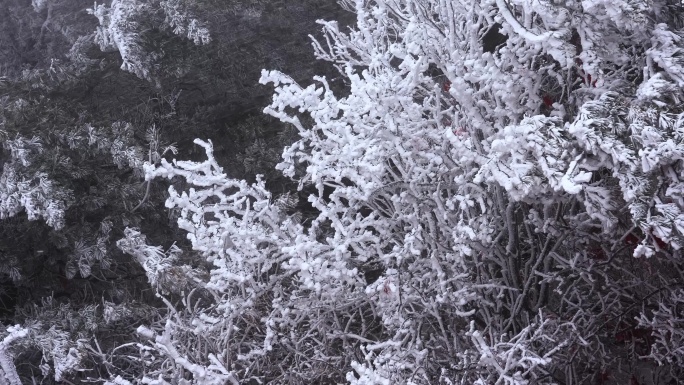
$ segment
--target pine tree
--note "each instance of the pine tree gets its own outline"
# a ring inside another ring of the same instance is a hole
[[[149,277],[157,277],[152,286],[172,302],[182,299],[184,290],[199,290],[199,281],[207,279],[204,263],[193,253],[179,253],[172,246],[179,231],[161,204],[163,189],[143,179],[143,162],[157,163],[163,153],[181,148],[187,150],[194,135],[218,135],[231,127],[236,154],[226,145],[220,158],[250,172],[278,162],[267,146],[281,147],[292,141],[273,132],[273,120],[257,132],[269,132],[262,145],[250,146],[256,134],[253,122],[234,123],[250,116],[242,111],[257,99],[270,92],[256,83],[259,70],[269,60],[259,54],[266,51],[279,55],[282,68],[297,68],[300,73],[307,73],[307,67],[294,64],[312,56],[300,41],[281,47],[279,42],[263,40],[278,31],[305,30],[315,16],[313,11],[298,3],[274,5],[255,2],[236,4],[193,3],[176,1],[91,3],[79,1],[61,2],[48,1],[18,2],[11,0],[0,4],[0,31],[0,104],[0,135],[3,184],[0,189],[0,301],[0,324],[22,326],[26,336],[9,346],[5,358],[15,360],[20,382],[79,382],[142,376],[130,357],[140,354],[136,329],[141,323],[154,325],[164,321],[165,305],[146,285]],[[127,235],[126,226],[141,228],[153,244],[164,244],[168,259],[154,276],[146,275],[144,260],[124,254],[115,241]],[[252,164],[249,157],[260,159],[262,150],[269,152],[269,162]],[[269,178],[270,187],[281,189],[274,169]],[[209,27],[221,37],[210,42]],[[240,46],[241,55],[225,55]],[[90,7],[94,15],[86,17],[85,9]],[[195,134],[186,128],[200,127]]]

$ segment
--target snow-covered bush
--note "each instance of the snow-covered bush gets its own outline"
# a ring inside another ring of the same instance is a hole
[[[184,381],[195,384],[268,382],[272,383],[433,384],[580,384],[637,381],[642,377],[681,380],[679,338],[684,207],[682,152],[684,110],[681,106],[682,45],[679,5],[662,2],[590,2],[383,0],[342,2],[357,14],[356,26],[345,32],[335,22],[323,21],[324,39],[313,42],[317,56],[336,65],[349,88],[337,94],[324,76],[305,88],[283,73],[264,71],[260,82],[275,84],[275,96],[265,112],[295,126],[301,139],[285,149],[278,169],[313,192],[307,197],[316,214],[299,222],[258,182],[252,185],[227,177],[213,158],[211,142],[197,141],[208,153],[204,162],[167,162],[146,166],[147,177],[181,177],[191,187],[183,193],[172,188],[166,206],[179,211],[179,227],[186,231],[195,251],[212,265],[210,277],[195,286],[196,300],[184,299],[181,310],[171,303],[167,324],[144,330],[146,352],[156,357],[143,382]],[[493,30],[506,36],[492,53],[483,46]],[[668,365],[669,372],[656,370],[658,364]]]

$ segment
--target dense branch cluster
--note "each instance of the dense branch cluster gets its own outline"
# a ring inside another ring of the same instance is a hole
[[[276,195],[260,175],[253,184],[232,176],[220,166],[214,142],[197,139],[205,160],[169,160],[156,144],[151,146],[145,163],[141,150],[122,152],[108,139],[94,141],[110,151],[114,164],[144,173],[147,185],[162,178],[171,180],[166,207],[189,242],[187,248],[152,246],[141,228],[128,227],[116,246],[139,264],[162,307],[152,311],[103,302],[105,324],[133,318],[130,341],[105,348],[85,338],[53,349],[54,378],[77,372],[86,355],[97,358],[100,376],[87,378],[110,384],[326,384],[379,385],[402,384],[673,384],[684,380],[684,266],[681,250],[684,245],[684,59],[684,10],[678,2],[646,1],[414,0],[341,0],[342,6],[356,14],[356,24],[347,30],[334,21],[320,21],[324,35],[312,43],[317,57],[334,65],[345,87],[322,75],[306,86],[280,71],[263,71],[260,82],[276,87],[265,113],[295,128],[298,139],[284,149],[277,169],[298,184],[298,190]],[[126,16],[135,0],[115,0],[110,7],[95,6],[100,46],[119,49],[126,70],[149,77],[130,57],[139,57],[135,22]],[[55,227],[50,180],[37,178],[0,194],[3,215],[16,215],[21,209]],[[0,349],[0,374],[9,384],[20,383],[11,356],[31,334],[30,325],[7,328]],[[179,10],[181,2],[158,2],[172,31],[199,43],[209,43],[205,30]],[[2,172],[5,179],[30,151],[41,152],[40,143],[23,136],[4,143],[12,155]],[[79,315],[85,329],[96,317],[94,308],[72,309],[46,301],[45,310]],[[111,129],[127,132],[122,122]]]
[[[319,58],[333,62],[348,83],[349,95],[339,97],[323,76],[306,88],[279,72],[263,72],[261,82],[274,84],[276,93],[265,112],[298,128],[300,139],[284,151],[279,170],[313,188],[307,198],[316,214],[295,222],[259,184],[250,186],[223,175],[206,142],[207,162],[176,162],[148,168],[148,178],[182,176],[192,187],[186,194],[172,190],[167,206],[180,209],[180,223],[197,251],[213,264],[210,278],[204,285],[210,303],[176,328],[187,331],[173,343],[181,347],[211,333],[220,342],[213,353],[192,352],[183,357],[165,356],[191,373],[194,383],[213,383],[212,376],[230,375],[274,383],[349,382],[353,384],[431,383],[572,384],[653,379],[666,382],[680,379],[680,323],[682,219],[682,143],[680,11],[674,4],[596,2],[578,3],[393,1],[345,2],[357,15],[357,25],[346,33],[333,22],[322,22],[326,38],[313,44]],[[496,27],[507,37],[492,53],[483,51],[483,38]],[[166,329],[154,341],[168,338]]]

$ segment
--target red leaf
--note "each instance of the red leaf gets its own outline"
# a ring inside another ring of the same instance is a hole
[[[615,334],[615,341],[618,342],[624,342],[629,340],[630,338],[629,332],[627,331],[622,331]]]
[[[667,247],[667,243],[658,237],[654,235],[652,235],[653,238],[655,242],[660,249],[666,249]]]
[[[451,82],[447,80],[443,83],[442,88],[444,92],[449,92],[451,87]]]
[[[467,135],[468,132],[467,131],[464,127],[458,127],[457,129],[453,129],[452,131],[454,135],[458,136],[462,136]]]
[[[624,242],[627,245],[635,245],[639,243],[639,240],[634,234],[630,233],[625,237]]]
[[[587,250],[588,252],[588,257],[594,260],[603,260],[607,259],[606,255],[603,249],[599,247],[595,247]]]
[[[554,101],[552,97],[548,95],[544,95],[542,99],[543,103],[546,107],[552,107]]]

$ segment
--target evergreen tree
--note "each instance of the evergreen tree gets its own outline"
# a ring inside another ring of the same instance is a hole
[[[257,131],[270,134],[252,147],[257,130],[247,110],[269,91],[257,84],[259,68],[265,66],[264,45],[294,68],[306,73],[307,67],[295,65],[312,55],[298,43],[283,47],[268,39],[274,30],[261,31],[259,26],[304,30],[313,25],[314,11],[301,12],[302,4],[263,5],[259,2],[223,4],[170,1],[149,2],[117,1],[100,4],[84,1],[46,1],[22,2],[10,0],[0,3],[0,101],[1,183],[0,190],[0,325],[7,342],[2,354],[3,378],[12,383],[86,381],[113,377],[112,373],[138,373],[138,367],[120,353],[137,340],[135,330],[141,323],[154,324],[165,314],[164,305],[147,286],[145,270],[116,247],[115,241],[125,236],[125,227],[139,227],[156,243],[172,247],[179,231],[163,207],[163,189],[143,179],[143,162],[155,163],[166,152],[189,148],[194,135],[225,135],[235,142],[225,148],[222,159],[244,169],[241,176],[263,166],[247,160],[269,150],[266,145],[284,146],[289,138],[275,134],[273,119]],[[158,290],[168,289],[174,301],[182,296],[180,281],[190,272],[203,277],[206,262],[198,261],[193,253],[174,254],[176,263],[190,265],[186,270],[173,268],[174,281],[161,274]],[[280,190],[280,181],[273,175],[271,186]],[[225,55],[239,45],[241,55]],[[209,29],[220,35],[209,40]],[[13,357],[17,370],[9,366]],[[195,134],[186,128],[197,127]]]

